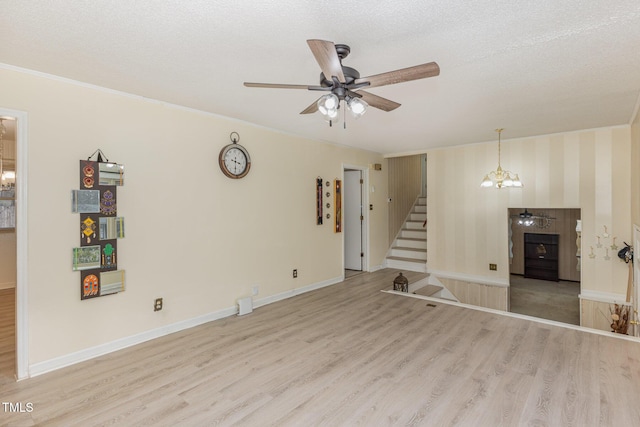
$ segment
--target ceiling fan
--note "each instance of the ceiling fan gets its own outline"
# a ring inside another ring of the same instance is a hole
[[[350,54],[350,47],[344,44],[335,44],[330,41],[313,39],[306,41],[321,69],[319,85],[277,84],[244,82],[245,87],[297,89],[328,92],[303,110],[300,114],[308,114],[320,111],[330,123],[338,118],[338,110],[342,100],[355,118],[363,115],[368,105],[387,112],[398,108],[401,104],[360,89],[395,84],[439,75],[440,71],[438,64],[433,62],[379,74],[367,77],[360,77],[360,73],[356,69],[342,65],[342,60]]]
[[[539,228],[547,228],[551,224],[551,220],[557,219],[544,214],[534,214],[530,212],[525,208],[524,211],[516,215],[512,215],[511,217],[517,220],[517,224],[525,226],[536,226]]]

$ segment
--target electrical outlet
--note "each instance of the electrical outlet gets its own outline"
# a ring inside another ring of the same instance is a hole
[[[298,276],[298,271],[297,269],[293,269],[293,278],[297,278]]]
[[[259,285],[258,287],[257,285],[252,287],[252,295],[255,296],[259,294]]]
[[[491,264],[493,263],[489,264],[489,269],[492,271],[497,271],[497,264]]]
[[[163,306],[163,298],[156,298],[154,304],[154,311],[158,311],[162,310]]]

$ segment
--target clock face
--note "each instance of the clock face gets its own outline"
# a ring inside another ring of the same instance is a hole
[[[219,157],[219,163],[222,170],[225,175],[231,178],[243,178],[249,171],[251,163],[249,155],[245,148],[237,144],[230,144],[223,148]]]

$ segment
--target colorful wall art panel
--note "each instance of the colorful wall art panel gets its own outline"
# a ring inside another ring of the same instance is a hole
[[[72,270],[81,272],[80,283],[80,295],[82,300],[115,294],[124,291],[124,270],[118,270],[117,243],[118,239],[124,238],[124,217],[117,217],[117,187],[124,185],[124,166],[114,163],[86,160],[80,160],[80,190],[72,190],[72,213],[79,213],[79,225],[80,247],[73,248],[73,263]]]
[[[81,277],[82,282],[81,295],[81,299],[95,298],[99,296],[99,274],[92,270],[93,271],[82,272]]]

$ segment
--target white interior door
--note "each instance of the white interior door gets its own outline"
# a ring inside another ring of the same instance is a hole
[[[344,243],[344,259],[345,269],[362,271],[363,267],[363,258],[362,235],[363,231],[362,220],[362,186],[361,182],[362,176],[362,172],[358,170],[344,170],[343,198],[343,221]]]

